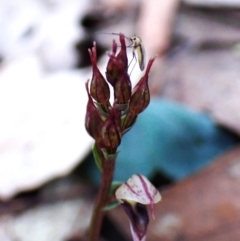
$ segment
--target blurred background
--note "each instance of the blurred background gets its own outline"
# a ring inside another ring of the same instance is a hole
[[[162,193],[163,199],[156,207],[156,219],[150,223],[148,240],[183,241],[236,241],[240,235],[238,225],[240,218],[239,191],[240,177],[240,149],[239,145],[240,127],[240,25],[240,0],[171,0],[165,1],[143,0],[20,0],[0,0],[0,241],[74,241],[81,240],[87,229],[99,179],[99,174],[91,154],[92,140],[85,131],[84,121],[87,99],[85,91],[85,82],[91,78],[91,68],[88,50],[96,40],[99,60],[99,67],[104,75],[107,61],[107,52],[111,51],[111,42],[119,36],[104,33],[124,33],[126,37],[140,36],[146,53],[146,61],[153,56],[158,56],[151,71],[149,83],[152,96],[151,103],[145,112],[140,115],[134,127],[123,139],[118,157],[115,175],[115,180],[126,181],[133,173],[141,173],[149,177]],[[104,221],[102,233],[103,240],[131,240],[127,219],[121,209],[116,208],[109,213]],[[143,74],[136,65],[130,76],[134,86]],[[129,48],[130,58],[133,50]]]

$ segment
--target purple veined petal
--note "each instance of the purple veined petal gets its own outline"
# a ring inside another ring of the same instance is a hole
[[[146,239],[146,235],[144,235],[140,240],[137,234],[135,232],[133,228],[131,222],[130,224],[130,228],[133,240],[134,241],[145,241]]]
[[[161,196],[159,192],[150,182],[147,178],[142,175],[138,174],[137,174],[128,179],[128,181],[121,185],[116,191],[115,195],[117,200],[123,200],[135,202],[140,203],[146,205],[151,205],[151,213],[153,218],[154,218],[154,214],[153,205],[161,200]]]
[[[146,236],[148,224],[149,224],[149,218],[147,209],[146,205],[134,202],[135,203],[130,203],[127,201],[123,201],[121,205],[124,210],[126,213],[129,219],[131,228],[132,236],[137,240],[141,240]]]

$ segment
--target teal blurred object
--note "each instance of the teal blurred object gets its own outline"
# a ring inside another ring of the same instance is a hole
[[[151,102],[148,107],[138,118],[133,128],[128,132],[124,136],[120,147],[116,165],[115,180],[123,181],[127,180],[130,176],[136,173],[140,173],[149,177],[157,171],[160,171],[174,180],[179,180],[188,176],[201,169],[209,163],[216,157],[234,146],[239,140],[228,132],[216,126],[214,122],[207,115],[194,112],[174,102],[155,98]],[[97,180],[99,177],[99,171],[91,164],[88,170],[91,175],[91,178]]]

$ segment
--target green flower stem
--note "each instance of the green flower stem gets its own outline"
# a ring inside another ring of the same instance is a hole
[[[106,212],[102,209],[107,205],[107,201],[109,200],[109,193],[114,173],[115,164],[115,160],[103,160],[102,163],[103,170],[102,172],[101,181],[96,201],[94,207],[91,219],[89,233],[89,237],[88,241],[97,241],[101,240],[99,239],[101,228],[102,221],[105,213]]]

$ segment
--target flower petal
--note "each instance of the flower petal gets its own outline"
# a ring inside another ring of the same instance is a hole
[[[134,241],[141,241],[145,239],[147,231],[147,228],[149,223],[149,219],[147,209],[145,205],[137,203],[132,204],[125,201],[121,204],[127,215],[130,221],[130,225],[132,236]]]
[[[140,240],[137,234],[135,232],[133,228],[131,222],[130,224],[130,228],[133,240],[134,241],[145,241],[146,237],[146,233]]]

